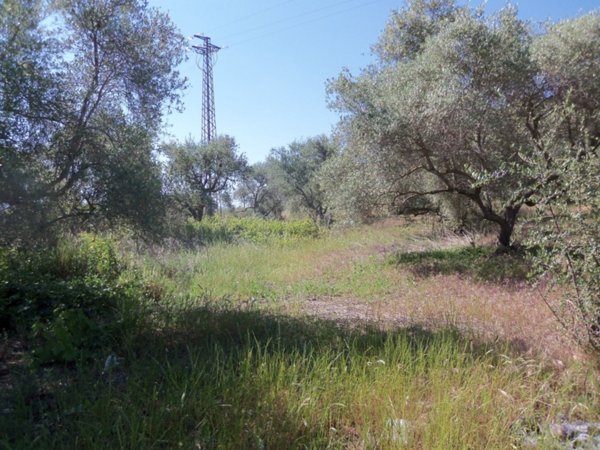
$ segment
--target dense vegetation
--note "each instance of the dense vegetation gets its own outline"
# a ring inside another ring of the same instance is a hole
[[[0,6],[0,92],[1,98],[0,133],[0,240],[5,244],[45,239],[58,230],[77,230],[93,224],[109,227],[124,221],[139,230],[152,230],[159,226],[162,213],[160,171],[153,154],[163,113],[171,106],[177,106],[180,89],[186,85],[176,70],[184,55],[184,40],[168,17],[136,0],[118,1],[86,1],[6,0]]]
[[[599,421],[600,281],[600,14],[596,12],[534,30],[510,5],[493,15],[447,0],[412,0],[393,14],[375,48],[376,62],[356,75],[345,71],[328,83],[329,103],[343,116],[332,136],[316,136],[271,150],[266,160],[251,166],[230,135],[208,141],[160,142],[163,114],[179,105],[186,82],[176,70],[185,55],[185,41],[168,16],[138,0],[4,0],[0,10],[0,448],[518,448],[533,443],[540,448],[563,448],[573,436],[555,431],[557,421]]]

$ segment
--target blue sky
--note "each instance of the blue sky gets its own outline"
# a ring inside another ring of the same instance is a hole
[[[232,135],[252,163],[264,159],[271,148],[283,146],[295,140],[330,132],[337,121],[337,114],[327,109],[325,88],[326,80],[337,76],[345,66],[355,73],[374,61],[370,50],[383,29],[392,10],[398,9],[404,2],[395,0],[166,0],[150,0],[150,4],[168,13],[184,35],[203,34],[211,37],[213,43],[222,47],[214,71],[217,133]],[[196,66],[194,53],[190,53],[190,59],[179,68],[191,84],[184,95],[185,111],[168,116],[170,138],[183,139],[189,135],[200,140],[201,112],[201,72]],[[521,17],[536,22],[573,17],[600,7],[600,0],[526,0],[516,3]],[[487,11],[499,10],[507,2],[491,0],[487,2]]]

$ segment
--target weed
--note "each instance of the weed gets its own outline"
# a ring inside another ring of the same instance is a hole
[[[255,311],[186,307],[170,311],[171,325],[160,333],[141,335],[133,351],[122,356],[127,386],[123,391],[99,379],[100,364],[88,367],[67,391],[56,390],[48,413],[32,428],[24,407],[16,407],[22,426],[5,435],[5,444],[19,447],[35,439],[38,448],[97,448],[99,442],[108,447],[256,448],[261,441],[266,448],[339,448],[358,447],[391,448],[509,448],[519,442],[509,430],[522,416],[548,419],[569,405],[550,386],[559,380],[534,362],[504,357],[501,347],[495,349],[474,344],[450,329],[434,333],[414,327],[389,333],[366,327],[347,329],[333,322],[275,316]],[[406,427],[402,438],[389,426],[402,420]]]
[[[24,335],[26,348],[36,364],[11,372],[12,382],[1,399],[0,448],[338,448],[519,448],[525,435],[564,415],[568,419],[596,420],[600,401],[597,373],[568,359],[560,370],[552,370],[522,341],[541,335],[540,347],[557,336],[542,334],[553,329],[528,290],[507,291],[504,283],[471,283],[487,260],[492,267],[498,257],[486,248],[453,249],[440,252],[400,253],[403,248],[419,248],[420,242],[410,239],[413,228],[369,227],[322,233],[320,238],[275,239],[231,245],[220,242],[198,250],[165,251],[119,257],[114,243],[89,235],[55,254],[36,255],[6,250],[0,258],[0,294],[5,322],[10,324],[7,344]],[[339,320],[369,316],[344,312],[352,304],[364,311],[395,305],[385,313],[409,323],[403,328]],[[307,308],[331,308],[333,320],[297,315],[274,314],[279,307],[285,312],[289,300],[306,301]],[[395,263],[413,267],[423,264],[438,264],[447,273],[462,273],[470,276],[441,275],[423,280],[396,269]],[[107,357],[116,363],[109,372],[104,369]]]
[[[133,327],[138,320],[140,295],[136,283],[121,277],[125,270],[124,264],[118,259],[114,245],[110,240],[84,234],[76,241],[62,244],[53,250],[42,253],[12,250],[3,252],[0,267],[0,321],[3,328],[16,332],[30,340],[31,355],[36,363],[45,363],[55,361],[70,362],[80,358],[92,357],[94,351],[118,341],[127,327]]]

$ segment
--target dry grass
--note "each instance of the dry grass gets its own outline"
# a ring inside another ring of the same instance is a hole
[[[344,321],[365,320],[386,327],[418,325],[434,328],[454,327],[476,338],[489,342],[499,340],[510,343],[513,349],[523,355],[540,357],[558,367],[562,367],[567,362],[585,360],[588,356],[565,332],[543,300],[558,301],[560,293],[547,291],[523,281],[482,282],[460,275],[415,276],[409,269],[386,266],[382,263],[389,254],[401,251],[414,252],[470,245],[470,238],[447,234],[425,235],[403,235],[388,245],[374,244],[335,253],[331,253],[320,260],[321,279],[330,285],[341,279],[350,267],[375,259],[379,276],[386,280],[386,289],[365,288],[367,296],[353,295],[319,295],[297,296],[295,308],[312,315]],[[398,223],[378,224],[377,229],[390,233]],[[492,242],[494,237],[476,236],[477,242]]]

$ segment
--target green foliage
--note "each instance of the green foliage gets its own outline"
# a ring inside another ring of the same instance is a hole
[[[79,359],[92,349],[102,345],[102,341],[98,341],[99,337],[105,341],[106,335],[103,329],[80,309],[67,309],[63,307],[57,307],[46,322],[37,321],[31,326],[32,332],[31,337],[37,342],[31,354],[37,362],[51,362],[58,361],[71,362]]]
[[[37,363],[56,361],[70,361],[89,356],[95,351],[117,343],[123,336],[124,330],[140,319],[134,317],[126,310],[133,305],[133,299],[141,301],[141,292],[134,282],[120,279],[125,267],[116,254],[114,243],[107,239],[85,234],[74,241],[61,243],[57,248],[42,253],[29,251],[3,250],[0,260],[0,325],[4,328],[25,336],[31,340],[32,356]]]
[[[421,51],[426,44],[427,39],[438,34],[444,26],[456,19],[458,8],[453,0],[409,0],[404,8],[393,12],[386,27],[375,48],[377,53],[383,61],[390,62],[412,58]]]
[[[483,281],[522,281],[528,278],[529,266],[528,260],[523,253],[511,252],[498,253],[489,247],[471,247],[466,247],[416,252],[398,253],[387,259],[390,263],[403,266],[408,266],[411,271],[419,276],[427,276],[439,274],[452,274],[456,273],[474,278]]]
[[[239,153],[234,139],[228,136],[222,136],[206,144],[198,143],[189,138],[183,143],[174,142],[163,146],[161,150],[168,159],[165,180],[165,186],[168,194],[183,211],[194,219],[199,221],[203,219],[206,213],[212,215],[215,211],[216,195],[226,192],[236,180],[242,177],[247,169],[247,161],[245,156]]]
[[[164,111],[179,103],[179,92],[186,84],[175,68],[184,58],[184,40],[168,17],[138,0],[79,1],[9,0],[0,6],[0,243],[11,244],[18,240],[21,244],[55,236],[60,229],[81,230],[83,224],[101,226],[125,223],[144,230],[157,228],[162,209],[161,201],[160,170],[152,155]]]
[[[337,149],[331,140],[324,136],[318,136],[307,140],[294,142],[285,147],[272,150],[267,163],[275,166],[275,183],[279,182],[287,201],[288,208],[293,211],[301,211],[307,213],[316,221],[324,223],[329,221],[328,208],[325,202],[325,193],[320,183],[321,179],[319,173],[325,163],[336,153]]]
[[[377,47],[381,63],[369,67],[356,77],[345,71],[329,85],[330,105],[343,114],[338,131],[344,143],[340,165],[344,168],[336,183],[342,191],[340,205],[368,212],[382,207],[403,212],[436,210],[468,224],[473,214],[498,226],[498,241],[501,246],[510,247],[514,228],[523,205],[535,206],[538,193],[548,180],[538,178],[525,170],[537,156],[550,163],[564,145],[574,145],[589,135],[596,150],[600,126],[597,74],[600,48],[598,36],[598,14],[594,13],[549,28],[546,33],[534,34],[527,23],[518,19],[516,10],[510,6],[486,18],[483,12],[451,1],[415,0],[393,15]],[[368,181],[360,183],[365,164]],[[355,208],[362,200],[372,204]]]
[[[49,363],[42,368],[9,370],[10,387],[0,394],[1,411],[8,411],[0,421],[0,448],[98,448],[99,444],[108,448],[309,448],[520,448],[526,431],[544,428],[565,413],[567,420],[595,420],[600,398],[596,374],[571,362],[565,371],[552,371],[529,352],[525,360],[512,352],[510,345],[497,340],[488,346],[461,335],[456,329],[377,328],[355,322],[345,327],[340,321],[270,313],[257,308],[291,304],[294,289],[304,289],[303,295],[346,295],[354,303],[360,295],[377,309],[377,301],[387,293],[394,299],[413,296],[419,310],[428,299],[412,278],[382,263],[381,253],[415,243],[413,237],[423,229],[394,226],[363,227],[330,233],[321,239],[294,239],[280,246],[277,238],[268,245],[216,245],[199,250],[134,255],[139,264],[135,270],[121,262],[114,242],[88,234],[43,255],[3,250],[0,259],[0,287],[12,283],[23,293],[38,280],[37,319],[24,313],[18,318],[27,335],[25,349],[33,352],[34,361]],[[433,259],[474,265],[492,256],[492,248],[466,248],[433,253]],[[147,306],[136,274],[140,273],[146,293],[154,292],[152,304]],[[388,316],[404,320],[410,312],[402,305]],[[107,355],[118,356],[112,370],[102,371]],[[43,294],[52,300],[52,309],[41,306]],[[425,256],[411,255],[407,264],[418,263]],[[255,226],[267,228],[275,224],[263,220]],[[346,297],[331,302],[343,308]],[[444,303],[444,289],[434,302]],[[73,292],[59,291],[70,285]],[[395,427],[402,420],[406,428]]]
[[[368,327],[346,328],[334,322],[269,315],[255,311],[233,311],[226,308],[199,308],[191,306],[169,309],[169,327],[140,339],[133,353],[123,355],[127,387],[98,380],[98,366],[79,372],[76,380],[62,391],[55,392],[49,414],[36,418],[26,412],[25,399],[18,401],[14,414],[0,424],[0,443],[17,449],[33,443],[42,448],[97,448],[100,441],[104,447],[150,448],[155,446],[171,448],[340,448],[355,447],[429,449],[466,448],[510,448],[521,443],[515,424],[518,419],[536,424],[555,417],[560,409],[572,407],[576,399],[569,401],[568,381],[545,371],[539,364],[503,353],[504,349],[485,348],[463,338],[454,330],[431,332],[416,327],[389,333]],[[594,382],[590,380],[589,396],[581,401],[590,408],[584,416],[591,416],[598,400]],[[404,430],[393,429],[389,422],[401,419],[408,425]]]
[[[381,169],[379,165],[382,161],[369,151],[365,151],[359,147],[354,147],[352,151],[345,151],[332,157],[325,162],[318,175],[325,194],[325,201],[336,221],[343,224],[366,223],[389,214],[392,208],[393,196],[389,189],[390,181],[387,175],[391,173]]]
[[[234,195],[242,204],[243,210],[251,210],[256,215],[267,218],[282,219],[285,206],[285,190],[278,181],[277,172],[277,164],[275,160],[271,159],[264,162],[257,163],[251,166],[240,182],[234,194]]]
[[[202,221],[187,221],[185,228],[183,241],[192,243],[209,244],[221,242],[231,243],[240,242],[249,242],[258,243],[276,240],[282,241],[316,237],[319,232],[318,226],[312,220],[289,220],[285,221],[247,217],[238,218],[234,217],[219,217],[215,216]]]
[[[567,154],[561,159],[554,159],[551,171],[555,171],[559,167],[562,172],[560,183],[550,183],[545,186],[541,193],[540,207],[533,221],[536,225],[529,238],[532,245],[537,245],[540,249],[534,257],[537,274],[542,277],[552,275],[551,282],[560,284],[567,289],[561,305],[553,305],[553,311],[559,320],[571,334],[600,352],[600,160],[599,153],[589,150],[573,156]]]
[[[579,18],[551,25],[544,36],[535,42],[532,55],[548,75],[541,81],[548,95],[559,100],[547,123],[548,131],[547,139],[542,142],[541,151],[529,158],[526,174],[536,180],[539,186],[536,199],[539,204],[533,222],[535,226],[530,234],[531,243],[540,249],[534,257],[537,273],[544,279],[562,285],[561,290],[566,292],[560,305],[550,305],[557,318],[571,334],[600,352],[600,203],[600,89],[598,79],[600,68],[600,14],[596,12]]]

